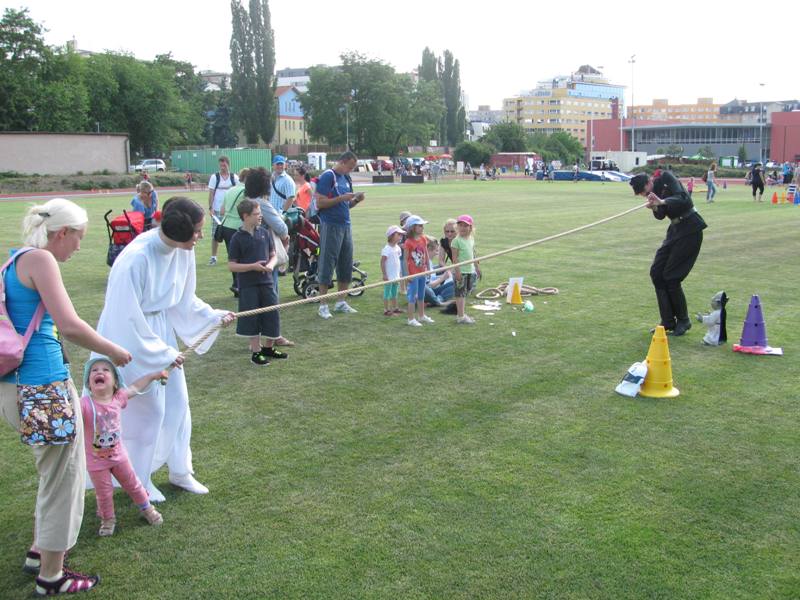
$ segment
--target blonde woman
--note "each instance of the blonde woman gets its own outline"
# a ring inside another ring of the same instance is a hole
[[[132,356],[123,348],[102,337],[77,315],[62,281],[59,264],[67,261],[78,251],[87,228],[88,218],[84,209],[65,199],[54,199],[44,204],[30,208],[23,222],[24,245],[34,249],[16,254],[4,273],[6,304],[10,319],[18,332],[24,333],[41,302],[45,308],[39,329],[32,335],[19,368],[3,377],[0,386],[0,409],[11,426],[24,433],[29,430],[26,420],[22,425],[17,396],[22,400],[29,394],[56,399],[62,404],[62,433],[75,435],[68,443],[46,444],[32,432],[28,439],[39,476],[39,484],[36,505],[33,543],[28,552],[24,566],[26,572],[37,574],[35,592],[40,595],[86,591],[99,583],[99,577],[79,574],[64,568],[64,554],[76,543],[83,516],[86,471],[80,401],[66,364],[55,328],[69,341],[108,357],[115,365],[126,365]]]

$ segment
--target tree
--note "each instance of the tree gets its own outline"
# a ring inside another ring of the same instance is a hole
[[[418,68],[418,76],[420,80],[428,82],[440,82],[441,76],[441,64],[433,52],[427,47],[423,51],[421,63]]]
[[[482,142],[491,144],[501,152],[523,152],[527,150],[527,144],[526,135],[524,129],[516,123],[506,122],[493,125],[486,134],[481,139]]]
[[[683,152],[683,147],[679,145],[668,145],[664,150],[664,154],[669,157],[678,158],[682,156]]]
[[[744,144],[742,144],[739,149],[738,152],[738,160],[739,164],[744,165],[747,160],[747,152],[746,148]]]
[[[200,76],[195,72],[194,67],[191,63],[174,59],[170,53],[156,56],[155,64],[170,70],[177,90],[180,101],[177,107],[177,132],[180,138],[179,145],[193,145],[203,143],[206,123],[205,114],[211,107],[208,103],[209,95],[205,91],[206,84]]]
[[[230,105],[231,95],[223,84],[219,97],[217,105],[212,113],[211,122],[211,131],[210,140],[213,145],[223,148],[235,147],[238,142],[236,135],[231,126],[231,110]]]
[[[245,9],[240,0],[231,0],[232,30],[230,45],[232,72],[231,82],[232,92],[232,104],[235,122],[243,129],[248,144],[256,144],[260,135],[265,144],[271,142],[274,134],[276,114],[274,71],[274,44],[268,0],[249,0],[250,13]]]
[[[481,142],[476,142],[464,141],[457,145],[454,154],[455,161],[462,161],[476,167],[481,164],[489,163],[495,148]]]
[[[458,61],[449,50],[445,50],[441,76],[446,113],[444,121],[444,131],[446,142],[453,147],[464,139],[465,123],[463,107],[461,101],[462,94],[460,84],[460,66]]]
[[[27,9],[17,10],[6,8],[0,24],[0,98],[0,130],[20,130],[25,131],[34,129],[36,124],[35,106],[40,94],[40,77],[42,69],[50,53],[42,38],[43,29],[29,17]]]
[[[710,146],[706,145],[699,148],[696,153],[705,158],[714,158],[715,154],[713,150]]]
[[[585,150],[578,139],[565,132],[556,132],[548,136],[543,133],[535,133],[528,136],[528,149],[539,154],[544,161],[558,160],[565,164],[573,164],[580,161],[585,154]]]

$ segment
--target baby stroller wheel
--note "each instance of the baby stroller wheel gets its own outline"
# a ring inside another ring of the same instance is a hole
[[[293,287],[296,294],[303,297],[303,289],[306,284],[306,276],[301,276],[293,279]]]
[[[353,278],[350,285],[350,289],[347,296],[356,297],[363,295],[364,291],[363,286],[365,285],[363,279],[357,278]]]
[[[302,294],[303,298],[308,298],[315,297],[319,295],[319,284],[313,281],[306,283],[302,290]]]

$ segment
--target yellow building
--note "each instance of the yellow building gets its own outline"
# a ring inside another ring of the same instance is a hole
[[[721,104],[715,104],[712,98],[699,98],[696,104],[684,104],[670,105],[667,99],[655,99],[651,105],[637,105],[631,107],[631,113],[636,119],[647,120],[675,120],[696,123],[709,122],[707,123],[720,122],[720,110]]]
[[[304,117],[298,97],[298,89],[293,86],[282,86],[275,89],[275,97],[278,104],[276,129],[274,135],[275,141],[279,144],[307,144],[309,141],[306,133]]]
[[[535,89],[516,97],[503,99],[504,120],[518,124],[530,133],[538,132],[549,134],[556,132],[565,132],[578,139],[584,146],[588,145],[587,123],[592,120],[615,118],[619,115],[616,109],[618,100],[623,97],[624,87],[611,84],[594,68],[584,64],[575,73],[539,83]]]

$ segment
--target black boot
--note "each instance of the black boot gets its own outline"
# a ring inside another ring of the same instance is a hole
[[[679,284],[668,289],[669,296],[676,318],[676,324],[673,330],[668,334],[674,336],[680,336],[685,334],[693,326],[688,315],[688,311],[685,296],[679,283]]]
[[[667,331],[672,331],[675,327],[675,315],[673,311],[673,307],[668,290],[664,288],[655,288],[656,295],[661,319],[661,324],[665,329]],[[653,329],[649,332],[654,333],[656,329]]]

